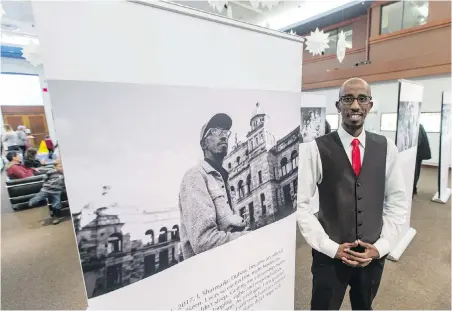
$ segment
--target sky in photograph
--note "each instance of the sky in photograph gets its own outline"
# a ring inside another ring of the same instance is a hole
[[[49,81],[49,87],[52,91],[52,109],[59,141],[72,213],[77,212],[85,205],[91,203],[94,207],[114,203],[128,210],[138,212],[143,211],[152,212],[178,208],[178,194],[182,177],[187,170],[201,161],[203,157],[199,142],[201,127],[216,113],[221,112],[229,114],[233,121],[230,147],[236,132],[240,141],[250,129],[249,123],[257,101],[271,119],[272,130],[277,138],[283,137],[300,124],[300,93],[217,89],[185,87],[71,81]],[[101,198],[102,188],[105,184],[111,186],[108,196]]]

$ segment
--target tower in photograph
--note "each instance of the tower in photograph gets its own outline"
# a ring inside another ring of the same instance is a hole
[[[231,151],[223,161],[225,168],[229,173],[229,184],[234,203],[234,208],[246,221],[251,228],[256,229],[294,212],[294,204],[297,182],[298,154],[299,126],[283,138],[277,141],[271,130],[270,118],[258,102],[253,111],[250,121],[250,128],[245,141],[240,141],[236,138]]]

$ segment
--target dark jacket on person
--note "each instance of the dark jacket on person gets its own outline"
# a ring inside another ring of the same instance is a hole
[[[63,173],[58,171],[54,169],[47,171],[41,191],[51,193],[61,193],[65,188],[64,177]]]
[[[417,152],[417,159],[420,160],[427,160],[431,159],[431,151],[427,134],[422,124],[420,124],[419,127],[418,147]]]
[[[37,168],[42,166],[41,162],[39,160],[31,158],[24,158],[23,163],[25,167],[30,168]]]

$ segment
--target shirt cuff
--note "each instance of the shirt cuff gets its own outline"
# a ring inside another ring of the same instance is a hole
[[[386,255],[390,252],[390,246],[389,241],[383,238],[380,238],[373,244],[379,252],[380,258]]]
[[[334,259],[337,253],[339,246],[339,244],[328,238],[325,238],[322,243],[319,251],[330,257]]]

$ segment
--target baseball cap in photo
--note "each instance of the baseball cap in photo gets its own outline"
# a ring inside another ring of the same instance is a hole
[[[205,133],[211,128],[219,128],[229,130],[232,126],[232,120],[227,114],[223,113],[218,113],[213,116],[207,123],[202,126],[200,136],[200,143],[204,137]]]

